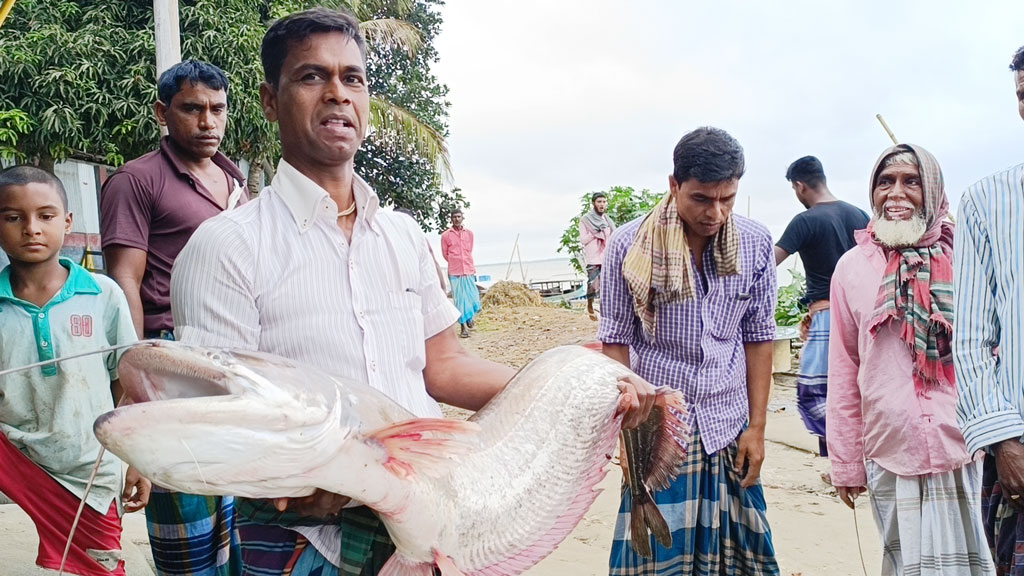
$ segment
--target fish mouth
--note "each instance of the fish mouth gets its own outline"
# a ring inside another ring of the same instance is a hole
[[[141,342],[123,353],[118,366],[119,378],[126,395],[135,403],[177,399],[225,396],[236,392],[232,376],[223,364],[224,357],[231,355],[226,351],[199,349],[168,341],[150,340]]]

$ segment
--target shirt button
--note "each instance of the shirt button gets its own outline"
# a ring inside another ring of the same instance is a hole
[[[376,371],[376,368],[377,366],[374,360],[370,362],[370,367],[372,371]]]
[[[48,347],[48,342],[46,341],[42,341],[41,343],[41,347],[45,348]]]
[[[38,318],[42,319],[45,318],[45,313],[39,313],[38,316]]]

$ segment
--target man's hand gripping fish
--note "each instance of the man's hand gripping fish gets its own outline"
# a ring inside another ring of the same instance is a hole
[[[94,428],[101,443],[159,485],[186,493],[260,498],[301,497],[320,489],[348,496],[374,510],[385,524],[398,550],[379,574],[429,576],[436,565],[444,576],[520,574],[551,553],[578,523],[596,498],[620,430],[618,377],[629,373],[622,365],[598,353],[573,345],[547,351],[522,369],[496,397],[468,421],[417,418],[384,395],[367,386],[337,378],[303,364],[267,354],[194,347],[153,340],[126,351],[120,365],[121,382],[134,403],[99,417]],[[672,538],[648,492],[676,476],[685,456],[684,405],[679,392],[661,390],[650,418],[640,429],[627,433],[629,471],[634,492],[635,514],[651,527],[665,546]],[[632,536],[638,550],[650,551],[651,539],[644,523],[634,523]]]

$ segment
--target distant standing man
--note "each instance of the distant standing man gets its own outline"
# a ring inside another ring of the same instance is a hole
[[[1015,576],[1024,575],[1024,556],[1019,552],[1024,546],[1024,360],[1024,318],[1021,313],[1024,296],[1024,164],[1020,164],[982,179],[968,189],[959,203],[955,246],[956,268],[954,287],[957,321],[954,327],[953,347],[957,381],[960,392],[958,415],[969,452],[986,449],[982,487],[982,505],[986,522],[986,530],[999,573]],[[1024,119],[1024,46],[1014,54],[1010,67],[1014,74],[1019,113]]]
[[[792,254],[799,253],[806,273],[806,291],[802,301],[809,306],[809,312],[801,325],[801,337],[804,341],[797,382],[799,410],[807,429],[819,439],[819,455],[827,456],[826,433],[826,400],[829,346],[830,316],[829,290],[833,272],[840,257],[855,245],[854,231],[866,228],[869,218],[861,209],[837,199],[829,190],[821,162],[815,156],[805,156],[793,162],[786,173],[798,200],[807,209],[792,220],[774,248],[775,261],[778,266]]]
[[[441,234],[442,255],[448,264],[448,273],[453,299],[456,307],[459,311],[460,337],[465,338],[469,337],[469,328],[475,327],[474,318],[481,308],[479,291],[476,285],[476,272],[473,257],[474,236],[472,231],[465,228],[463,224],[464,215],[461,209],[457,208],[450,215],[452,226]]]
[[[580,218],[579,227],[579,237],[582,245],[587,274],[587,290],[586,297],[588,314],[593,321],[597,319],[593,306],[594,301],[598,296],[600,291],[601,273],[605,249],[612,233],[615,229],[615,224],[606,213],[608,205],[608,201],[605,192],[597,192],[592,195],[591,201],[592,205],[591,210]]]
[[[636,553],[629,541],[631,494],[625,489],[615,528],[609,574],[659,576],[726,574],[734,576],[775,576],[779,574],[759,476],[764,456],[764,438],[775,326],[776,274],[769,231],[762,225],[732,212],[745,164],[742,146],[724,130],[705,126],[686,134],[674,148],[674,170],[669,179],[670,193],[647,215],[621,226],[611,238],[605,260],[602,315],[598,333],[606,355],[628,366],[650,383],[679,389],[686,398],[689,450],[680,475],[667,489],[654,493],[655,502],[664,511],[673,537],[671,549],[652,542],[653,558],[647,559]]]
[[[107,180],[102,190],[100,206],[102,245],[109,275],[118,283],[126,295],[138,337],[174,339],[170,297],[170,276],[175,259],[198,226],[205,220],[247,200],[242,171],[218,150],[224,135],[228,116],[228,79],[222,70],[204,61],[188,60],[171,67],[160,76],[154,111],[159,124],[167,128],[168,135],[161,140],[160,148],[126,164]],[[155,486],[146,512],[151,546],[157,571],[162,576],[192,575],[221,576],[238,573],[229,562],[229,550],[235,547],[233,498],[177,494]]]
[[[957,400],[950,344],[954,322],[952,289],[953,267],[953,224],[947,220],[948,206],[940,167],[932,155],[917,145],[900,145],[887,149],[879,158],[871,175],[870,198],[874,216],[867,229],[857,233],[858,245],[840,259],[833,274],[831,297],[831,339],[828,398],[829,448],[833,482],[842,501],[849,506],[866,488],[883,544],[882,575],[919,574],[925,576],[995,576],[995,571],[985,538],[980,505],[982,464],[969,456],[954,414]]]

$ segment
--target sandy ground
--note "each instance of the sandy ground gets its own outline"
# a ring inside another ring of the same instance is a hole
[[[880,573],[881,551],[867,499],[861,501],[857,511],[858,541],[853,513],[839,502],[833,490],[820,477],[829,464],[815,455],[817,442],[805,431],[796,409],[792,376],[781,374],[776,379],[768,418],[766,458],[762,473],[776,553],[784,576],[857,576]],[[555,346],[593,341],[597,325],[582,311],[545,307],[486,309],[471,337],[463,341],[467,348],[482,356],[518,368],[543,351]],[[526,573],[530,576],[607,575],[608,553],[619,501],[620,473],[614,465],[600,487],[603,491],[580,524],[552,555]],[[27,518],[16,506],[0,504],[0,576],[30,576],[49,572],[34,568],[35,532]],[[151,576],[151,561],[143,514],[126,516],[124,541],[130,576]],[[859,550],[862,546],[867,573],[862,569]]]
[[[867,574],[880,574],[881,554],[879,540],[866,497],[857,507],[855,524],[854,513],[839,502],[834,490],[822,480],[821,474],[828,470],[828,460],[816,457],[817,440],[806,432],[796,410],[794,380],[791,375],[777,374],[771,402],[766,433],[766,456],[762,477],[778,561],[784,575],[864,576],[859,552],[862,548]],[[554,346],[592,341],[596,334],[596,324],[583,311],[554,308],[528,307],[485,309],[472,336],[463,341],[467,348],[486,358],[518,368],[540,353]],[[607,575],[608,554],[619,502],[621,475],[614,466],[600,487],[604,490],[581,523],[553,554],[528,572],[529,576]]]

